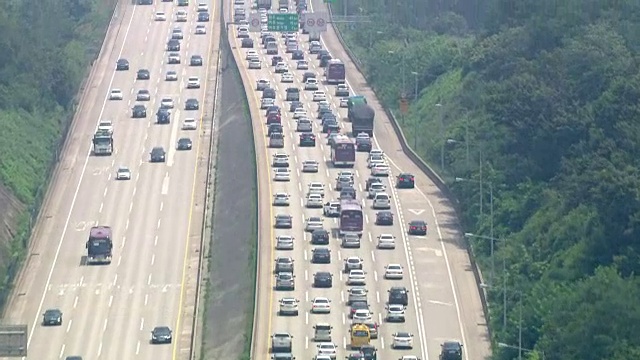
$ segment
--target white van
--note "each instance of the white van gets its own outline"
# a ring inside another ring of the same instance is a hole
[[[332,342],[331,334],[332,328],[331,324],[325,323],[319,323],[314,326],[314,341],[317,342]]]

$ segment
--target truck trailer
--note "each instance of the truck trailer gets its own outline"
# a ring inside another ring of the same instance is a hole
[[[86,244],[87,254],[87,258],[86,262],[88,265],[95,264],[110,264],[112,259],[112,250],[113,246],[112,235],[112,229],[108,226],[98,226],[90,228],[89,238]]]
[[[365,133],[372,137],[373,137],[374,123],[375,112],[373,108],[369,105],[365,103],[358,103],[360,104],[355,104],[348,109],[348,119],[352,124],[352,133],[354,137],[361,133]]]
[[[97,156],[110,156],[113,151],[113,140],[112,133],[105,129],[100,129],[96,131],[93,137],[93,154]]]
[[[263,9],[270,10],[272,6],[272,1],[270,0],[257,0],[257,8],[259,9]]]

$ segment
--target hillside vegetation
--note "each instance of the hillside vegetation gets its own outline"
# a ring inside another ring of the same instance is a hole
[[[494,345],[499,342],[518,346],[518,325],[522,325],[522,348],[535,350],[524,357],[553,359],[640,359],[640,280],[633,274],[640,273],[640,2],[633,0],[460,0],[452,3],[433,0],[384,1],[347,0],[348,14],[364,16],[373,21],[340,26],[345,39],[362,63],[368,79],[387,107],[397,111],[400,92],[404,92],[411,103],[403,124],[411,145],[416,143],[418,152],[445,176],[461,203],[465,231],[491,237],[490,191],[493,187],[494,218],[493,235],[496,239],[495,276],[491,276],[490,241],[470,238],[490,287],[491,323]],[[517,351],[495,347],[496,359],[516,359]],[[507,293],[507,322],[503,325],[502,291]],[[332,6],[336,15],[344,13],[340,0]],[[481,195],[478,181],[485,183]],[[418,96],[413,91],[417,80]]]
[[[115,0],[68,0],[31,2],[22,0],[0,2],[0,85],[0,188],[8,189],[9,195],[0,197],[1,220],[9,229],[0,240],[0,306],[4,303],[8,287],[23,257],[32,223],[40,205],[54,161],[74,111],[74,99],[88,67],[96,55],[115,4]]]

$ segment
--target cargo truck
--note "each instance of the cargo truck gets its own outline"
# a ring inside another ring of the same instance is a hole
[[[374,123],[375,112],[372,107],[365,103],[359,103],[353,105],[349,107],[348,112],[348,119],[352,124],[352,133],[354,137],[361,133],[365,133],[372,137],[373,137]]]
[[[284,9],[288,9],[289,4],[288,0],[279,0],[279,9],[286,8]]]
[[[271,0],[257,0],[257,8],[259,9],[263,9],[270,10],[272,5],[272,4]]]
[[[93,137],[93,154],[97,156],[110,156],[113,151],[113,139],[112,134],[109,130],[105,129],[100,129],[96,131]]]
[[[87,256],[86,262],[88,265],[95,264],[110,264],[112,259],[112,250],[113,246],[112,239],[112,229],[108,226],[97,226],[91,228],[88,241],[86,242]]]

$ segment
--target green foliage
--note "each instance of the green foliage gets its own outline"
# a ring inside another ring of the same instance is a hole
[[[0,2],[0,104],[0,183],[10,189],[15,196],[29,208],[29,213],[22,214],[14,239],[0,248],[0,305],[3,305],[7,292],[27,247],[34,215],[38,212],[50,172],[74,109],[74,98],[85,75],[89,64],[96,55],[115,4],[115,0],[45,0],[34,3],[22,0]]]
[[[526,356],[539,360],[543,350],[547,359],[640,359],[639,292],[640,240],[640,2],[629,0],[522,0],[456,1],[445,4],[437,0],[399,2],[348,0],[347,15],[368,16],[372,21],[341,27],[342,34],[362,64],[368,80],[385,106],[390,107],[401,121],[410,144],[446,178],[463,177],[494,184],[494,236],[508,240],[497,243],[497,264],[504,260],[506,272],[496,270],[494,289],[490,292],[491,318],[494,342],[518,344],[519,306],[523,308],[523,347],[536,350]],[[489,235],[489,186],[484,186],[482,197],[476,182],[450,183],[462,206],[465,231]],[[489,274],[490,243],[471,240],[485,274]],[[502,282],[507,284],[507,327],[502,327]],[[397,106],[402,93],[412,102],[408,112],[401,117]],[[511,359],[518,356],[512,350],[499,349],[496,359]],[[344,14],[344,2],[334,5],[334,14]],[[444,167],[439,163],[444,148]]]

